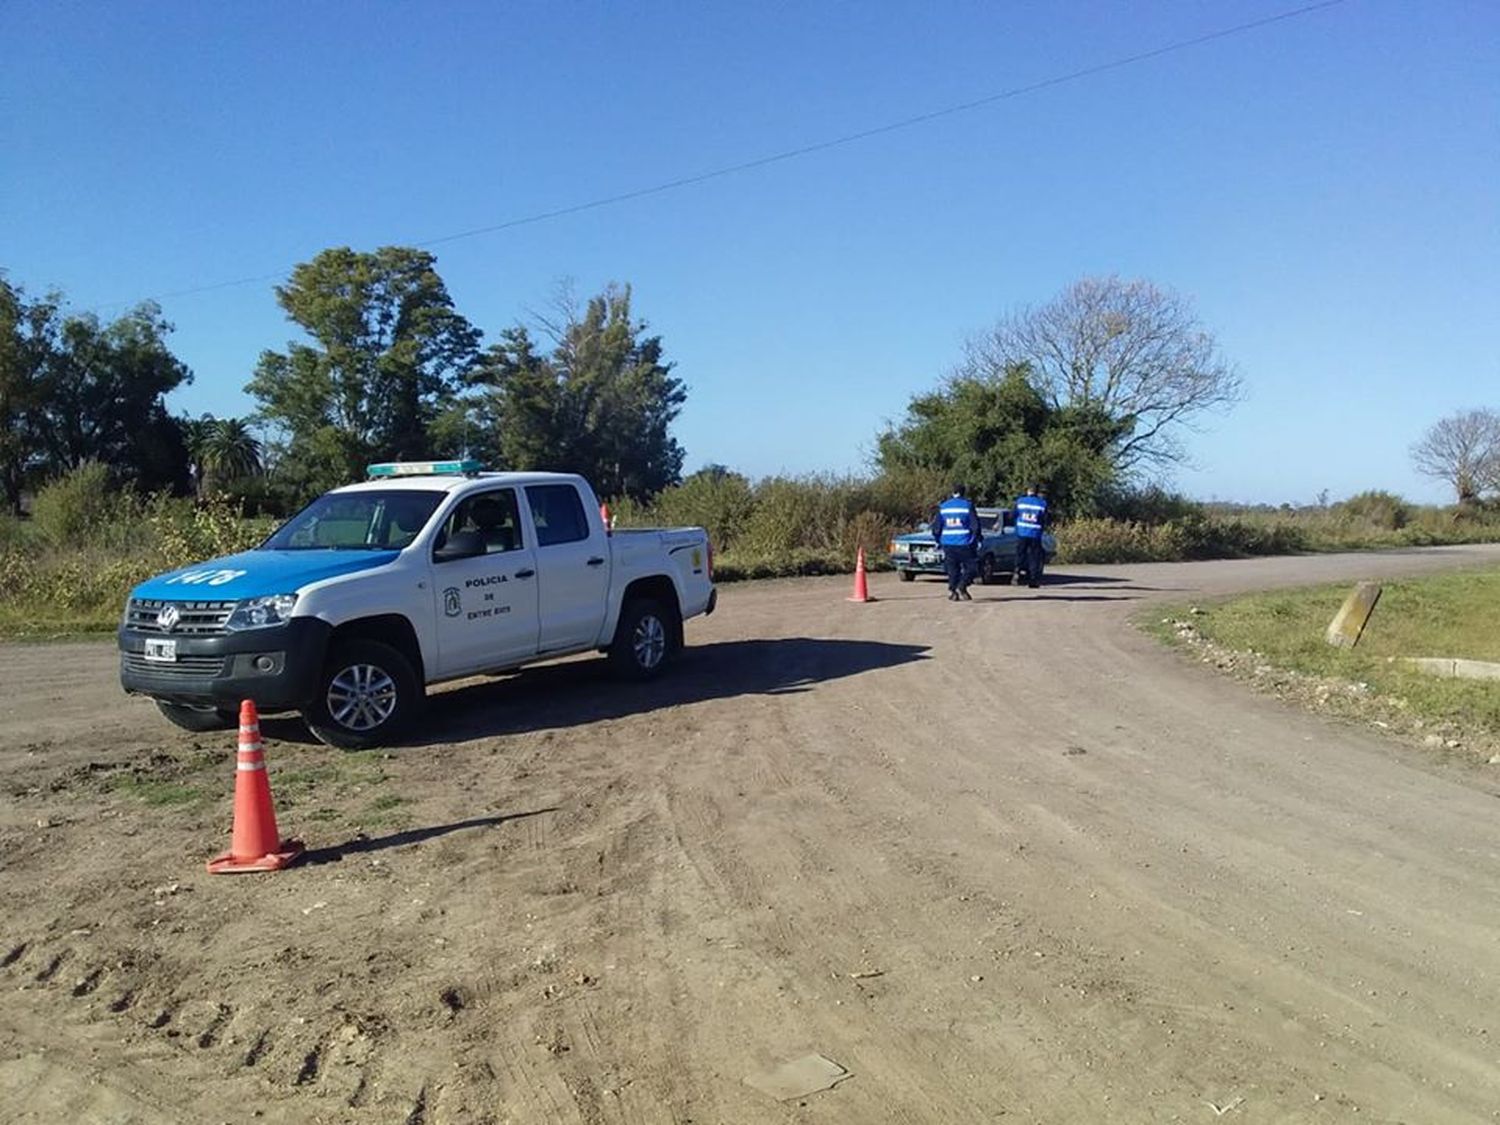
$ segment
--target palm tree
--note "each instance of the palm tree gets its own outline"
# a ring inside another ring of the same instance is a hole
[[[243,419],[227,418],[215,420],[209,432],[203,450],[203,468],[206,481],[211,478],[214,484],[219,485],[259,474],[262,468],[261,446]]]
[[[210,414],[204,414],[197,419],[184,418],[179,421],[183,435],[185,446],[189,455],[189,470],[195,497],[203,495],[203,481],[207,449],[212,434],[219,422]]]

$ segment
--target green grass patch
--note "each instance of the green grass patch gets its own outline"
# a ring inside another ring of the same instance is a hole
[[[176,782],[126,774],[115,778],[111,786],[114,791],[139,800],[150,806],[178,806],[194,804],[206,800],[208,795],[201,789]]]
[[[374,799],[360,812],[350,817],[350,823],[365,831],[380,828],[402,828],[408,826],[411,820],[410,813],[406,806],[410,803],[408,798],[393,794],[383,794]]]
[[[1175,618],[1187,617],[1204,637],[1231,650],[1255,652],[1265,663],[1313,675],[1366,683],[1373,694],[1395,701],[1426,720],[1458,722],[1500,736],[1500,682],[1445,679],[1418,672],[1401,663],[1401,657],[1448,657],[1500,662],[1500,568],[1383,583],[1381,597],[1358,644],[1354,649],[1335,648],[1324,641],[1325,630],[1351,589],[1353,583],[1252,595],[1205,607],[1205,612],[1189,616],[1184,606],[1167,610]],[[1170,636],[1171,625],[1152,624],[1153,632]]]
[[[274,768],[271,774],[271,783],[278,800],[290,807],[313,801],[325,802],[344,797],[366,788],[382,785],[389,778],[381,763],[379,751],[363,752],[327,752],[334,755],[327,760],[286,768]]]

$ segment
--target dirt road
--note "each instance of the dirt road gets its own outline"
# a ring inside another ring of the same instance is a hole
[[[846,603],[846,579],[726,587],[717,616],[690,624],[690,651],[666,679],[642,689],[608,681],[597,661],[575,661],[443,691],[415,744],[392,754],[346,755],[304,742],[291,721],[265,724],[283,828],[313,849],[308,865],[273,877],[208,878],[202,862],[227,839],[231,740],[178,732],[118,691],[108,644],[0,648],[0,887],[0,1116],[11,1122],[1109,1122],[1495,1122],[1500,1110],[1500,767],[1456,766],[1373,732],[1288,709],[1160,648],[1128,623],[1154,599],[1500,562],[1500,549],[1467,548],[1393,554],[1074,570],[1040,591],[996,587],[954,606],[936,585],[876,576],[873,605]],[[742,1082],[752,1072],[814,1051],[853,1072],[835,1089],[780,1103]]]

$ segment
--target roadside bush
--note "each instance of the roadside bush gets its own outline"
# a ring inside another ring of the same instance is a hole
[[[31,522],[8,514],[0,515],[0,551],[12,551],[24,549],[34,544],[39,533]]]
[[[1194,560],[1297,553],[1310,549],[1308,537],[1303,529],[1288,521],[1257,522],[1211,517],[1198,512],[1157,524],[1096,518],[1070,521],[1057,529],[1060,563],[1115,563]]]
[[[1351,520],[1377,528],[1398,531],[1409,523],[1412,515],[1412,508],[1403,498],[1388,491],[1370,490],[1354,495],[1334,506],[1334,512]]]
[[[1129,563],[1161,560],[1172,557],[1171,552],[1176,549],[1163,525],[1154,526],[1132,521],[1120,521],[1103,518],[1085,518],[1070,521],[1057,528],[1058,553],[1056,561],[1062,563]]]
[[[1152,526],[1207,514],[1203,505],[1155,484],[1139,489],[1111,488],[1099,498],[1096,515],[1105,519],[1129,523],[1140,523]]]
[[[666,526],[701,526],[707,529],[710,540],[717,548],[729,546],[740,538],[754,511],[756,498],[749,480],[739,473],[710,469],[689,476],[680,485],[666,490],[657,498],[652,514],[655,520]]]
[[[238,503],[223,495],[214,496],[198,503],[157,494],[146,503],[145,520],[153,534],[153,557],[158,570],[172,569],[214,557],[231,554],[254,547],[269,534],[274,522],[266,519],[248,520],[242,517]]]
[[[91,539],[97,540],[104,531],[117,523],[122,495],[113,489],[109,467],[97,462],[87,462],[39,490],[33,501],[32,514],[33,525],[45,541],[56,547],[80,546]],[[123,502],[133,510],[132,498],[126,494]]]
[[[104,506],[78,496],[77,474],[38,494],[37,505],[45,514],[47,533],[28,528],[0,542],[0,629],[13,635],[108,629],[116,624],[130,588],[154,574],[256,545],[270,531],[270,520],[243,520],[236,503],[222,497],[199,504],[158,494],[144,500],[127,491],[101,493]],[[92,513],[93,523],[78,526],[79,512]]]

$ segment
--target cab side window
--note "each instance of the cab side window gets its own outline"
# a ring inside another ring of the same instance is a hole
[[[483,546],[485,554],[498,554],[522,549],[524,545],[517,498],[514,489],[501,489],[476,494],[465,498],[450,514],[437,541],[438,548],[458,536],[467,538],[474,535]]]
[[[526,488],[527,497],[537,531],[538,545],[542,547],[586,540],[589,536],[589,529],[583,506],[575,487],[567,484],[553,485],[533,485]]]

